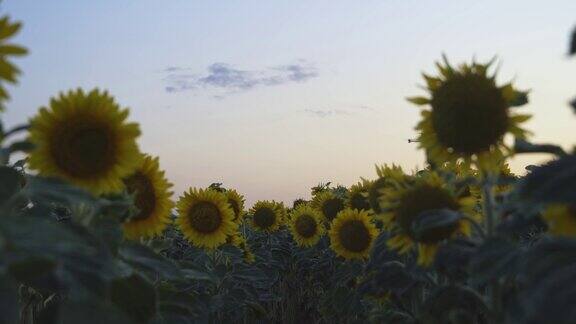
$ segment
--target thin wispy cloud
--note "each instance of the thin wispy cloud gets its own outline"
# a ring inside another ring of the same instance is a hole
[[[364,105],[354,106],[348,107],[344,109],[304,109],[303,112],[309,115],[314,117],[325,118],[334,116],[345,115],[352,115],[363,112],[371,112],[376,110],[372,107]]]
[[[318,72],[314,66],[300,59],[297,63],[277,66],[260,70],[243,70],[229,64],[223,63],[214,63],[207,67],[206,73],[195,73],[188,68],[174,66],[168,67],[163,71],[165,75],[164,79],[166,92],[173,93],[187,91],[209,90],[222,91],[228,93],[247,91],[258,87],[275,86],[292,83],[302,83],[318,76]],[[216,97],[222,97],[221,93]]]

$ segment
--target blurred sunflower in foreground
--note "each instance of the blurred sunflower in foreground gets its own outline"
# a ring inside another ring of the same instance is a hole
[[[142,157],[137,146],[136,140],[140,133],[138,124],[125,122],[129,111],[121,108],[108,93],[95,89],[88,93],[78,89],[52,99],[48,108],[42,107],[37,115],[30,120],[29,140],[35,147],[29,157],[29,167],[38,171],[40,175],[62,178],[97,195],[105,193],[120,192],[124,187],[122,179],[130,175],[140,165]]]
[[[296,209],[292,211],[289,223],[289,227],[292,235],[297,244],[302,247],[309,247],[315,245],[321,238],[325,231],[322,216],[318,211],[308,205],[299,205]]]
[[[125,236],[130,239],[135,239],[141,237],[151,237],[161,234],[170,221],[170,214],[174,204],[170,199],[172,194],[169,190],[172,185],[167,180],[164,174],[159,168],[159,159],[144,155],[141,165],[133,174],[123,180],[128,194],[134,194],[135,204],[138,209],[138,213],[124,223],[123,228]]]
[[[315,195],[312,201],[312,206],[321,212],[326,222],[331,222],[335,218],[337,214],[345,208],[345,201],[339,197],[330,190],[325,190],[320,192]]]
[[[529,119],[531,115],[511,113],[510,107],[524,105],[527,101],[527,93],[518,91],[510,84],[496,86],[495,75],[488,75],[487,71],[493,62],[482,64],[474,63],[461,65],[457,68],[453,68],[444,56],[444,64],[436,63],[440,73],[436,78],[423,74],[430,97],[418,97],[408,98],[409,101],[418,105],[431,105],[431,110],[422,110],[422,119],[416,128],[420,133],[418,139],[420,147],[426,150],[429,160],[440,164],[444,162],[462,159],[467,163],[475,162],[482,171],[494,170],[513,152],[504,143],[504,135],[509,133],[518,138],[526,138],[527,132],[519,126]]]
[[[238,226],[234,221],[234,211],[230,208],[226,196],[222,193],[214,190],[206,189],[191,189],[182,196],[177,203],[178,217],[175,222],[187,240],[197,247],[213,249],[225,243],[228,237],[235,234]]]
[[[17,77],[20,73],[20,70],[7,59],[13,56],[19,56],[26,55],[28,50],[18,45],[8,43],[10,38],[17,34],[21,27],[22,26],[20,22],[13,23],[9,21],[9,17],[5,16],[0,19],[0,111],[4,111],[4,101],[10,98],[7,91],[3,86],[4,81],[14,84],[17,82]]]
[[[475,216],[474,209],[476,202],[476,198],[470,195],[459,196],[436,172],[427,171],[420,175],[410,177],[400,174],[395,175],[395,184],[384,189],[384,198],[381,202],[381,208],[385,211],[381,216],[385,229],[391,232],[391,238],[387,240],[387,245],[401,254],[407,253],[417,246],[418,252],[418,263],[425,266],[430,264],[434,260],[439,244],[443,241],[461,235],[469,236],[471,232],[471,225],[469,221],[461,218],[438,227],[423,231],[417,235],[414,230],[414,225],[418,222],[422,222],[423,212],[445,209],[460,212],[468,216]]]
[[[252,226],[256,229],[262,231],[269,232],[273,232],[279,229],[284,217],[285,212],[283,206],[275,202],[271,201],[259,201],[251,208],[250,213],[252,216]]]
[[[563,236],[576,236],[576,205],[560,204],[552,204],[545,209],[542,215],[543,220],[547,223],[548,227],[548,232],[554,235]]]
[[[370,215],[367,211],[345,209],[339,213],[332,223],[329,232],[331,247],[337,255],[341,256],[346,259],[363,259],[368,258],[373,244],[379,233],[376,227],[372,222]]]

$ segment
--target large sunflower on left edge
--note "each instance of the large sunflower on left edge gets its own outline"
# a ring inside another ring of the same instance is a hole
[[[180,230],[189,242],[198,247],[209,249],[213,249],[225,243],[228,237],[235,234],[238,226],[233,220],[235,214],[228,204],[226,196],[222,193],[208,189],[191,189],[182,196],[177,203],[178,217],[175,221]]]
[[[30,120],[29,140],[35,147],[28,159],[30,168],[38,171],[40,175],[61,178],[87,190],[96,195],[121,191],[124,186],[122,179],[134,172],[141,162],[141,156],[136,141],[140,133],[139,126],[135,123],[127,123],[128,110],[120,108],[108,93],[95,89],[88,93],[78,89],[51,99],[49,108],[41,108],[36,116]]]
[[[363,259],[368,258],[372,247],[379,233],[377,228],[372,222],[370,215],[367,211],[346,209],[338,213],[332,223],[328,233],[330,238],[330,245],[333,251],[338,255],[346,259]]]
[[[164,172],[159,169],[159,160],[145,154],[141,165],[134,173],[123,180],[128,193],[133,194],[135,198],[135,204],[139,211],[135,216],[127,220],[123,225],[124,235],[129,239],[135,239],[141,237],[150,237],[161,234],[170,221],[170,214],[174,204],[170,199],[172,194],[169,190],[172,186],[165,177]]]
[[[477,217],[474,208],[476,204],[476,197],[469,195],[460,195],[435,172],[425,170],[422,174],[410,177],[401,177],[397,179],[395,184],[384,189],[385,193],[380,205],[384,212],[381,216],[385,229],[391,232],[391,236],[386,243],[390,248],[402,254],[407,253],[417,246],[418,254],[418,264],[426,266],[431,264],[435,257],[439,244],[444,241],[459,235],[469,236],[471,232],[470,220],[460,219],[454,224],[450,224],[442,228],[437,228],[421,234],[417,238],[413,230],[414,223],[423,212],[432,210],[447,209],[460,212],[470,217]]]
[[[511,84],[497,86],[494,75],[487,75],[492,62],[485,64],[463,64],[457,68],[453,68],[444,56],[444,64],[436,63],[440,73],[436,78],[423,74],[430,97],[418,97],[408,98],[409,101],[418,105],[431,105],[431,110],[422,110],[422,119],[416,128],[420,133],[418,139],[420,147],[426,150],[429,160],[440,164],[461,159],[467,163],[474,162],[483,171],[493,171],[513,152],[504,142],[503,137],[509,133],[518,138],[526,138],[527,132],[519,126],[529,119],[530,115],[514,113],[509,107],[524,105],[527,101],[527,92],[516,91]]]

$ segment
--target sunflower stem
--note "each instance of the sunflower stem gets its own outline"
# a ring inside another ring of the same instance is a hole
[[[497,179],[495,175],[489,173],[484,176],[482,185],[483,187],[483,202],[485,222],[486,232],[488,238],[494,237],[495,233],[496,224],[497,222],[494,201],[494,185]],[[493,323],[500,323],[500,307],[501,293],[500,284],[498,278],[491,279],[491,282],[488,291],[490,304],[492,309],[493,319]]]

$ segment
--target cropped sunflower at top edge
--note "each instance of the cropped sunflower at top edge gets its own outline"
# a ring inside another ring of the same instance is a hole
[[[470,195],[458,196],[453,188],[447,183],[434,171],[426,171],[418,175],[408,176],[396,176],[394,185],[385,188],[383,198],[380,203],[383,212],[380,216],[385,228],[391,235],[387,242],[388,247],[399,252],[401,254],[405,254],[417,247],[418,263],[424,266],[430,265],[434,259],[439,244],[444,241],[461,235],[466,236],[471,236],[471,225],[469,219],[458,219],[455,223],[422,233],[417,237],[414,232],[413,227],[414,223],[423,212],[434,210],[446,209],[459,212],[476,221],[478,220],[478,215],[474,209],[478,199]]]
[[[206,189],[198,189],[194,188],[184,193],[179,199],[177,203],[178,216],[175,222],[187,240],[195,246],[208,249],[213,249],[225,243],[228,237],[235,234],[239,225],[234,222],[234,212],[230,207],[226,196],[222,193],[214,190]]]
[[[288,225],[293,238],[300,247],[309,247],[316,244],[324,234],[325,230],[323,218],[319,211],[306,204],[302,204],[293,210],[289,218]]]
[[[456,68],[452,67],[444,55],[444,63],[436,63],[440,73],[435,77],[423,74],[430,97],[412,97],[407,100],[417,105],[430,105],[432,110],[421,110],[422,119],[415,128],[419,131],[418,141],[420,148],[425,150],[430,161],[441,163],[462,159],[468,163],[474,162],[482,172],[495,170],[513,152],[504,142],[504,135],[511,134],[517,138],[524,139],[529,134],[520,126],[532,116],[525,114],[518,114],[509,109],[526,103],[527,93],[516,90],[511,83],[501,86],[496,85],[496,75],[488,76],[488,70],[494,61],[482,65],[478,63],[463,64]]]
[[[57,97],[51,99],[49,107],[42,107],[36,116],[30,120],[29,140],[35,147],[28,159],[30,168],[38,171],[40,175],[61,178],[87,190],[96,195],[121,191],[124,187],[122,179],[131,174],[140,164],[142,159],[136,141],[140,134],[139,124],[127,122],[128,110],[122,109],[107,92],[95,89],[87,93],[79,89],[61,94]]]
[[[369,257],[373,245],[379,233],[379,231],[373,223],[369,212],[361,210],[356,210],[346,209],[338,213],[338,214],[331,224],[328,234],[330,238],[330,245],[333,251],[338,255],[346,259],[365,259]]]
[[[171,199],[172,193],[170,190],[172,184],[168,182],[163,171],[160,170],[158,157],[153,158],[145,154],[141,164],[135,172],[123,180],[128,193],[133,194],[135,199],[135,205],[139,210],[137,214],[123,223],[124,235],[130,239],[135,239],[141,237],[151,237],[161,234],[166,227],[171,222],[170,215],[174,204]]]

